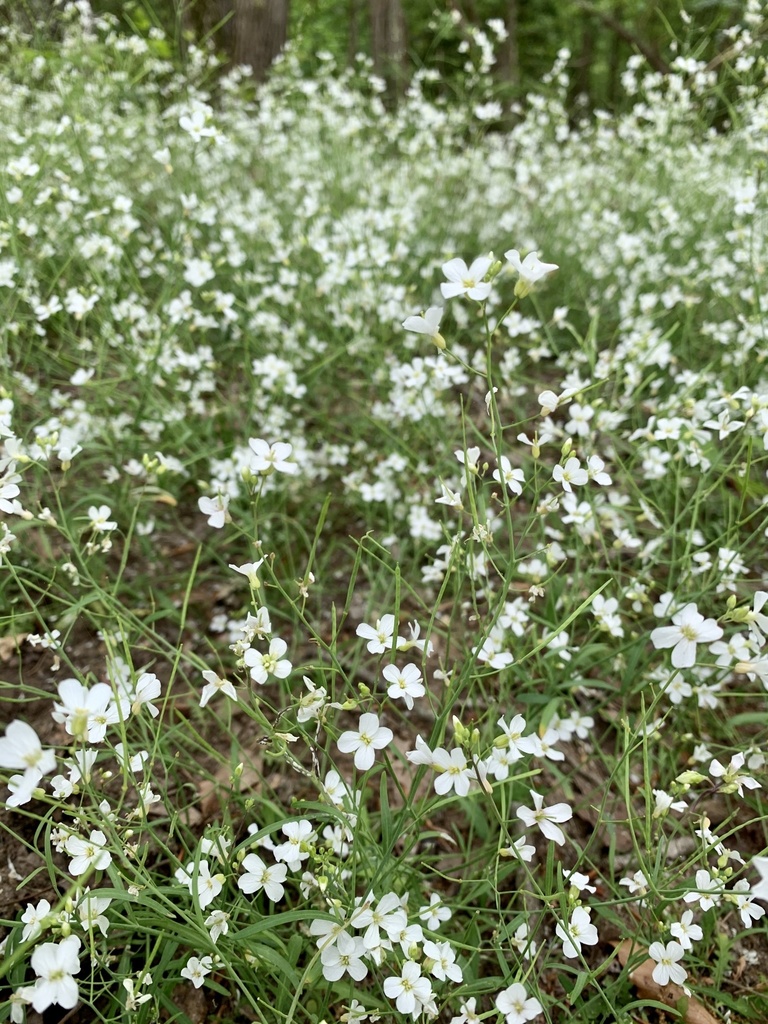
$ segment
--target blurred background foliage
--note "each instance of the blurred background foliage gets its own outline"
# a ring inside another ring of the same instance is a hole
[[[441,3],[430,0],[90,0],[94,12],[114,14],[122,31],[148,36],[153,27],[162,29],[167,38],[168,54],[183,61],[191,43],[210,45],[227,61],[250,66],[256,78],[266,77],[271,63],[289,41],[308,75],[317,66],[318,54],[331,55],[339,67],[349,66],[362,53],[386,82],[389,96],[394,102],[415,71],[427,69],[438,74],[441,88],[449,91],[466,77],[468,60],[482,68],[482,41],[477,32],[484,33],[493,43],[497,59],[489,73],[495,77],[503,98],[513,100],[536,90],[562,50],[567,48],[571,107],[617,111],[623,107],[621,73],[630,55],[641,54],[650,67],[664,75],[677,56],[694,58],[729,73],[730,27],[741,21],[748,7],[746,0],[451,0]],[[50,0],[0,0],[5,20],[24,18],[41,21],[54,36],[58,12]],[[753,25],[753,35],[762,40],[768,36],[768,22]]]

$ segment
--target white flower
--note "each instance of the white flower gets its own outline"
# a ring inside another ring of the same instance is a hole
[[[406,758],[411,764],[433,766],[434,762],[434,755],[431,749],[421,736],[417,735],[415,742],[415,749],[406,752]]]
[[[140,712],[142,706],[146,706],[152,718],[157,718],[160,710],[150,702],[162,694],[162,683],[154,673],[144,672],[139,675],[134,688],[127,687],[125,695],[131,702],[131,713],[136,714]]]
[[[96,532],[109,532],[114,531],[117,527],[117,523],[109,519],[112,513],[110,507],[103,505],[98,507],[90,506],[88,510],[88,516],[91,522],[91,528]]]
[[[204,923],[208,929],[212,941],[216,943],[219,937],[228,934],[230,914],[221,910],[214,910],[206,919]]]
[[[652,973],[653,980],[660,986],[666,986],[670,981],[675,984],[682,985],[687,977],[687,971],[677,962],[684,957],[684,949],[678,942],[672,941],[665,946],[660,942],[655,942],[651,944],[648,951],[650,958],[658,962]]]
[[[199,958],[193,956],[189,958],[186,965],[180,972],[181,976],[191,981],[195,988],[199,988],[203,985],[205,977],[212,972],[213,961],[211,956],[206,956]]]
[[[417,666],[412,664],[405,665],[401,670],[390,664],[381,671],[385,680],[390,684],[387,691],[389,697],[393,699],[403,699],[408,709],[412,709],[414,705],[414,699],[423,696],[426,691],[421,681],[422,677],[421,672]]]
[[[338,749],[343,753],[354,753],[354,759],[355,767],[361,771],[366,771],[373,766],[375,759],[375,751],[386,747],[393,740],[393,733],[389,728],[379,726],[379,717],[372,713],[364,713],[360,718],[358,730],[354,731],[350,730],[343,733],[337,742]]]
[[[720,903],[724,887],[724,881],[720,878],[711,876],[709,871],[705,869],[700,869],[695,872],[696,890],[685,893],[683,897],[685,903],[698,902],[703,912]]]
[[[757,591],[754,596],[752,609],[746,614],[746,621],[753,636],[759,647],[763,646],[766,640],[764,632],[768,632],[768,616],[762,611],[763,607],[768,599],[768,591]]]
[[[396,1007],[399,1013],[412,1015],[415,1020],[420,1014],[425,1004],[432,999],[432,989],[429,980],[421,976],[421,968],[419,964],[408,959],[403,965],[400,977],[390,977],[384,980],[384,992],[388,998],[396,1000]]]
[[[443,265],[442,270],[447,279],[447,283],[441,283],[441,291],[444,299],[466,294],[468,298],[478,301],[484,301],[490,293],[491,287],[490,282],[484,283],[483,279],[492,265],[492,260],[487,257],[477,257],[468,269],[463,259],[454,258]]]
[[[184,280],[194,287],[200,287],[215,277],[215,272],[213,267],[209,260],[197,258],[190,258],[185,261]]]
[[[32,954],[31,965],[38,977],[31,993],[33,1007],[39,1014],[52,1005],[58,1005],[65,1009],[71,1009],[75,1007],[78,997],[78,986],[72,975],[79,973],[80,967],[78,956],[81,943],[78,937],[71,935],[57,943],[45,943],[37,947]]]
[[[238,566],[230,562],[228,567],[234,571],[247,577],[249,584],[252,589],[260,589],[261,582],[258,576],[258,571],[265,559],[261,558],[256,562],[248,562]]]
[[[540,407],[542,415],[549,416],[557,409],[561,402],[567,401],[570,396],[566,393],[557,396],[552,390],[548,389],[539,394],[537,400]]]
[[[449,752],[441,747],[435,750],[432,756],[432,767],[439,773],[434,780],[434,787],[436,792],[441,795],[445,795],[454,788],[457,796],[466,796],[475,777],[474,769],[469,765],[461,748],[455,748]]]
[[[578,892],[586,891],[594,894],[597,890],[596,887],[590,884],[589,876],[574,869],[569,871],[564,868],[563,873],[564,880],[568,882],[568,885]]]
[[[700,926],[692,923],[693,919],[693,910],[686,910],[683,914],[679,922],[672,923],[670,929],[671,934],[678,940],[681,947],[685,950],[691,950],[693,941],[702,940],[703,932]]]
[[[53,750],[43,750],[36,731],[26,723],[20,720],[13,720],[6,728],[5,737],[0,739],[0,768],[26,770],[33,769],[44,775],[56,769],[56,758]]]
[[[112,902],[111,897],[103,897],[91,892],[86,888],[77,906],[77,912],[84,930],[91,930],[97,926],[101,932],[106,937],[110,922],[104,914]]]
[[[580,486],[587,483],[589,478],[587,471],[582,468],[578,458],[572,456],[566,460],[565,466],[557,465],[553,468],[552,477],[556,483],[560,483],[566,492],[572,492],[572,485]]]
[[[741,879],[735,883],[731,894],[727,896],[737,907],[745,928],[750,928],[765,915],[765,910],[761,907],[756,906],[753,901],[755,894],[751,892],[749,882],[745,879]]]
[[[533,857],[535,856],[536,850],[534,846],[527,843],[527,836],[522,836],[512,844],[499,850],[501,856],[508,857],[516,857],[527,863],[532,861]]]
[[[193,141],[197,142],[206,137],[214,137],[217,133],[216,127],[209,123],[209,117],[212,112],[210,107],[205,104],[200,104],[193,107],[188,114],[182,115],[179,119],[179,126],[192,137]]]
[[[222,891],[225,876],[221,873],[211,876],[208,860],[200,860],[196,870],[194,862],[188,864],[186,870],[179,868],[175,874],[177,880],[188,887],[190,892],[197,895],[199,905],[201,910],[206,908]]]
[[[641,897],[647,896],[648,888],[648,880],[643,872],[639,870],[635,872],[632,876],[625,877],[620,880],[619,884],[627,887],[630,894],[637,894]],[[645,905],[641,898],[640,904],[641,906]]]
[[[570,921],[567,925],[560,924],[556,925],[556,933],[563,942],[563,953],[568,958],[573,958],[579,955],[582,945],[595,945],[598,941],[598,935],[596,927],[591,923],[589,907],[579,906],[573,910]]]
[[[610,486],[612,482],[611,476],[604,471],[605,464],[599,456],[592,455],[587,458],[587,471],[589,479],[602,486]]]
[[[22,775],[12,775],[7,782],[10,793],[5,802],[8,807],[15,807],[22,806],[31,801],[37,788],[43,777],[37,769],[29,769]]]
[[[130,704],[124,697],[115,702],[111,686],[104,683],[98,683],[89,688],[73,678],[63,680],[58,686],[58,693],[62,703],[54,703],[52,717],[58,724],[64,724],[67,733],[82,741],[87,739],[88,743],[99,743],[105,738],[107,725],[116,724],[130,715]]]
[[[318,718],[326,704],[327,700],[327,690],[323,687],[316,687],[314,683],[308,677],[304,676],[303,681],[309,692],[299,699],[299,707],[297,713],[297,721],[300,723],[305,723],[311,720]]]
[[[761,784],[750,776],[739,772],[745,761],[745,756],[743,752],[739,752],[732,757],[727,768],[722,765],[717,759],[713,759],[709,768],[709,774],[718,779],[722,779],[719,790],[724,793],[731,793],[738,790],[739,796],[743,797],[743,788],[752,789],[761,788]]]
[[[505,484],[512,494],[519,495],[522,493],[522,488],[525,478],[523,470],[518,468],[513,469],[509,460],[506,456],[501,456],[498,469],[494,470],[493,477],[496,481]]]
[[[522,261],[517,250],[512,249],[504,253],[505,257],[519,277],[514,293],[519,297],[523,297],[529,293],[537,283],[550,273],[558,269],[558,265],[545,263],[539,260],[537,252],[529,252]]]
[[[232,683],[220,677],[212,671],[208,670],[203,670],[202,675],[206,682],[205,686],[201,692],[199,706],[204,708],[211,698],[219,693],[223,693],[231,699],[237,700],[237,693]]]
[[[41,934],[44,926],[48,923],[46,919],[49,917],[51,910],[51,905],[48,900],[43,899],[38,902],[37,907],[29,903],[21,917],[21,919],[25,926],[22,932],[22,943],[38,938]]]
[[[495,999],[495,1005],[499,1012],[505,1015],[506,1024],[524,1024],[543,1012],[542,1004],[534,997],[529,997],[525,988],[521,983],[515,983],[497,995]]]
[[[752,887],[752,895],[753,899],[758,899],[764,902],[768,902],[768,857],[762,856],[753,858],[750,863],[758,872],[761,877],[759,882]]]
[[[450,1024],[480,1024],[480,1017],[476,1008],[477,998],[473,997],[466,1000],[466,1002],[460,1005],[460,1014],[451,1018]]]
[[[153,997],[151,993],[146,993],[140,994],[138,988],[142,985],[152,985],[152,979],[151,974],[147,973],[142,973],[135,983],[132,978],[124,978],[122,983],[127,993],[125,1006],[127,1010],[131,1012],[136,1010],[143,1004],[151,1000]]]
[[[455,962],[456,954],[448,942],[438,943],[428,940],[423,943],[423,951],[425,958],[429,958],[433,963],[430,969],[430,973],[439,980],[443,981],[447,978],[457,984],[461,983],[463,979],[463,972],[460,966]]]
[[[420,920],[424,922],[429,930],[434,931],[439,930],[440,924],[452,918],[452,912],[449,907],[442,903],[441,897],[436,893],[432,893],[430,897],[430,904],[420,907],[418,915]]]
[[[469,472],[476,474],[480,471],[478,466],[481,450],[478,446],[468,447],[467,451],[459,450],[455,451],[454,454],[458,462],[466,467]]]
[[[523,922],[515,931],[514,936],[510,937],[510,943],[524,959],[529,959],[536,954],[537,944],[530,936],[529,928],[527,923]]]
[[[198,507],[201,513],[208,516],[208,525],[219,530],[226,524],[232,521],[228,509],[230,498],[226,495],[218,494],[214,497],[207,497],[203,496],[198,499]]]
[[[105,849],[107,840],[103,832],[96,830],[92,830],[88,840],[72,834],[66,841],[65,846],[66,852],[73,858],[70,862],[69,873],[76,877],[91,869],[104,870],[112,862],[112,856],[109,850]]]
[[[444,349],[446,344],[444,339],[439,332],[440,323],[443,313],[443,307],[430,307],[420,315],[407,317],[402,325],[405,330],[429,337],[439,349]]]
[[[395,624],[394,615],[386,614],[378,621],[374,627],[365,622],[357,626],[356,635],[368,641],[367,646],[369,653],[377,654],[382,653],[392,648]],[[398,637],[397,642],[398,649],[405,642],[404,638]]]
[[[698,611],[695,603],[689,603],[672,616],[673,627],[658,627],[651,632],[650,639],[656,649],[673,647],[671,661],[674,668],[692,667],[696,659],[696,644],[701,643],[709,643],[720,639],[724,633],[713,618],[705,619]]]
[[[291,821],[282,826],[281,830],[287,838],[285,842],[274,848],[274,855],[276,859],[285,862],[289,870],[295,871],[300,869],[302,861],[309,857],[310,847],[316,840],[316,835],[313,830],[311,823],[305,819],[297,821]]]
[[[447,487],[445,483],[441,483],[442,492],[441,497],[435,499],[435,503],[441,503],[460,511],[464,510],[460,491],[452,491]]]
[[[556,823],[566,822],[572,818],[572,810],[566,803],[560,803],[547,807],[543,807],[543,797],[534,791],[529,790],[534,802],[534,810],[523,807],[518,808],[517,815],[529,828],[536,824],[546,838],[554,841],[559,845],[563,845],[565,841],[565,835]]]
[[[251,647],[246,651],[243,658],[245,665],[249,667],[251,678],[260,685],[266,683],[269,675],[271,675],[278,679],[284,679],[289,675],[292,669],[292,663],[286,659],[281,660],[287,649],[287,643],[278,637],[271,639],[268,651],[265,655]]]
[[[276,902],[282,899],[284,895],[284,888],[283,883],[286,878],[288,869],[285,863],[277,864],[268,867],[258,855],[252,853],[246,856],[241,864],[245,872],[238,878],[238,887],[245,893],[257,892],[263,888],[270,901]]]
[[[271,445],[262,438],[250,438],[248,444],[253,454],[249,466],[252,473],[268,475],[274,471],[294,475],[299,472],[299,467],[296,463],[287,461],[292,454],[292,445],[285,442],[277,442]]]
[[[327,981],[338,981],[346,972],[356,981],[360,981],[368,975],[368,969],[361,959],[367,952],[365,944],[359,936],[352,937],[346,932],[342,931],[338,936],[335,943],[327,946],[321,951],[321,959],[323,975]]]

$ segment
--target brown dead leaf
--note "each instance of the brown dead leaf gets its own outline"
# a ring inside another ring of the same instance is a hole
[[[652,973],[657,964],[653,959],[647,958],[629,973],[629,978],[637,988],[641,998],[650,999],[666,1004],[672,1008],[684,1007],[683,1020],[688,1024],[722,1024],[695,997],[686,997],[682,987],[671,983],[662,986],[653,980]],[[641,947],[629,940],[625,940],[617,946],[617,958],[624,967],[634,954],[645,952],[645,947]]]
[[[25,632],[17,634],[0,637],[0,662],[7,663],[18,650],[21,644],[26,638],[28,634]]]
[[[747,965],[746,957],[741,954],[733,970],[733,981],[738,982],[743,975]]]

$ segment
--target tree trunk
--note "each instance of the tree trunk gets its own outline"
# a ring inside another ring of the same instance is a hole
[[[507,39],[499,49],[499,75],[506,81],[515,85],[520,85],[520,66],[518,20],[518,0],[507,0],[505,24],[507,32]]]
[[[575,68],[570,85],[568,101],[569,110],[573,110],[580,104],[586,103],[591,105],[591,75],[594,56],[594,24],[592,18],[585,15],[583,19],[583,27],[580,51],[572,60],[571,66]]]
[[[357,56],[360,51],[359,36],[360,8],[360,0],[349,0],[348,13],[348,30],[347,61],[349,66],[353,65]]]
[[[404,14],[400,0],[370,0],[370,12],[372,51],[375,72],[386,80],[391,96],[401,91],[405,83],[406,63],[406,27]]]
[[[289,0],[196,0],[185,7],[184,15],[185,23],[197,40],[212,35],[217,45],[227,53],[235,64],[249,65],[255,78],[263,80],[275,58],[279,55],[287,39]]]
[[[233,58],[235,63],[250,65],[255,78],[263,80],[273,62],[282,50],[287,38],[288,14],[288,0],[234,0],[234,37]]]

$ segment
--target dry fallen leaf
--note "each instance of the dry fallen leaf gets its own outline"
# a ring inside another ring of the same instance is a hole
[[[682,987],[672,983],[662,986],[653,980],[652,974],[657,962],[648,957],[629,973],[629,978],[636,987],[641,998],[651,999],[676,1009],[680,1008],[686,1024],[722,1024],[695,997],[687,997]],[[645,952],[645,948],[637,945],[630,940],[625,940],[617,946],[617,956],[621,965],[625,966],[634,953]]]
[[[733,970],[733,976],[732,974],[733,981],[739,981],[744,973],[747,965],[746,957],[741,954]]]
[[[7,663],[14,654],[18,651],[20,644],[24,641],[28,634],[25,632],[14,635],[0,637],[0,661]]]

